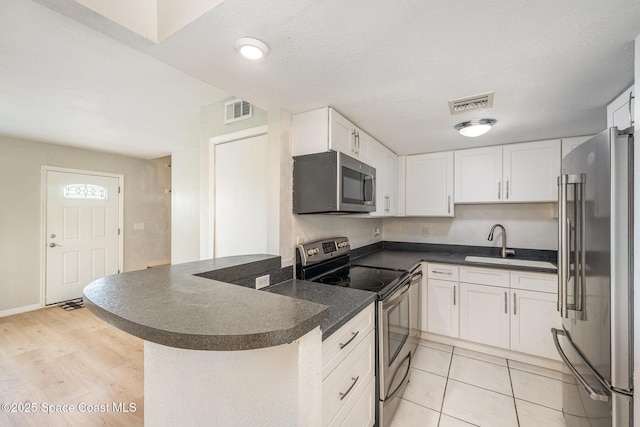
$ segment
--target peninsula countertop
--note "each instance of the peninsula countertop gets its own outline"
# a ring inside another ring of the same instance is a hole
[[[84,290],[85,302],[92,312],[108,323],[128,333],[146,340],[168,346],[187,349],[225,351],[256,349],[289,343],[322,324],[328,314],[328,306],[309,301],[243,287],[226,282],[280,268],[280,257],[269,255],[246,255],[194,262],[125,273],[104,277],[89,284]]]

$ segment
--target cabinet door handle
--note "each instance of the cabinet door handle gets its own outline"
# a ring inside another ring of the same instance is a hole
[[[346,392],[341,392],[339,393],[340,397],[340,400],[343,400],[352,390],[356,384],[359,379],[359,376],[358,376],[354,378],[352,376],[352,380],[353,382],[351,385],[347,390]]]
[[[501,196],[501,181],[499,181],[498,184],[498,200],[500,200]]]
[[[456,287],[454,284],[453,291],[453,304],[455,307],[456,303]]]
[[[345,343],[339,343],[340,348],[341,350],[348,345],[358,336],[359,332],[360,331],[355,331],[357,332],[352,332],[352,337]]]
[[[505,299],[504,297],[505,307],[505,314],[508,314],[508,293],[506,292],[504,293]]]
[[[506,180],[506,189],[505,193],[507,201],[509,198],[509,180]]]
[[[516,315],[517,313],[516,314],[516,310],[517,302],[516,304],[517,298],[516,299],[516,294],[514,291],[513,298],[513,314]]]
[[[448,196],[448,200],[447,204],[448,208],[448,214],[452,213],[451,212],[451,196]]]
[[[351,151],[355,156],[356,152],[356,131],[355,129],[351,131],[352,139],[352,140],[350,148]]]
[[[630,126],[634,126],[634,122],[632,114],[632,102],[634,99],[633,93],[634,92],[630,91],[628,104],[629,120]]]

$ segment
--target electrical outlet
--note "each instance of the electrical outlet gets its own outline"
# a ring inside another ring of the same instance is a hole
[[[422,236],[425,237],[429,237],[429,227],[423,227],[422,230]]]
[[[268,274],[256,278],[255,281],[255,286],[258,290],[270,285],[270,277]]]
[[[380,236],[380,230],[377,226],[375,229],[374,227],[374,231],[373,236],[376,237]]]

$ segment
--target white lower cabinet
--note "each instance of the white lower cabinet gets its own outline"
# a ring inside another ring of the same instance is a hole
[[[460,283],[460,322],[459,337],[471,341],[503,348],[509,348],[509,316],[508,312],[509,294],[509,288],[464,283]]]
[[[557,276],[554,274],[435,264],[428,263],[427,295],[426,309],[422,314],[427,320],[422,329],[428,332],[556,360],[559,360],[551,335],[551,327],[561,327],[560,316],[556,309],[557,297]],[[443,275],[449,279],[443,280]]]
[[[375,378],[372,378],[367,386],[365,390],[350,411],[344,420],[341,425],[346,427],[357,426],[373,426],[375,423]],[[330,425],[332,426],[340,424],[331,423]],[[336,417],[337,420],[340,417]]]
[[[375,418],[375,358],[374,305],[371,304],[323,342],[322,422],[322,426],[341,426],[368,427],[372,426]]]
[[[427,299],[428,303],[427,314],[427,330],[430,332],[447,336],[458,337],[459,326],[458,324],[459,320],[458,287],[458,283],[436,279],[428,279],[427,287],[428,291]]]
[[[511,272],[511,349],[522,352],[552,359],[560,360],[559,356],[551,339],[551,328],[560,328],[562,324],[557,308],[557,283],[556,275],[535,273]]]

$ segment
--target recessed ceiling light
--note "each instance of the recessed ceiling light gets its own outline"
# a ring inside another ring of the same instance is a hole
[[[238,39],[235,43],[235,48],[238,53],[244,57],[251,60],[258,60],[263,58],[267,56],[269,52],[269,48],[266,44],[261,41],[254,38],[245,38],[247,37]]]
[[[497,121],[494,119],[477,119],[460,123],[454,126],[456,130],[458,130],[461,135],[468,137],[475,137],[480,136],[488,132],[491,128]]]

